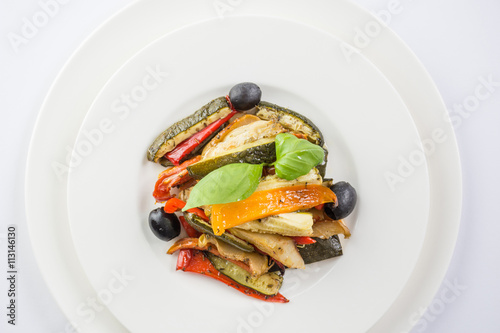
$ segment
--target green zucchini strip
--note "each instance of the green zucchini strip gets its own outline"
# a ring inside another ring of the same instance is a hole
[[[211,235],[218,239],[239,249],[246,252],[251,252],[255,251],[254,247],[246,242],[226,232],[219,236],[214,234],[211,226],[196,215],[188,212],[184,212],[184,218],[193,228],[202,233]]]
[[[272,272],[263,274],[258,277],[252,277],[252,275],[244,269],[230,262],[211,253],[206,253],[206,254],[212,264],[219,272],[235,281],[236,282],[259,292],[265,295],[270,295],[268,296],[276,295],[281,287],[284,278],[276,272]]]
[[[324,143],[323,135],[317,126],[309,119],[303,115],[295,111],[270,103],[262,101],[257,107],[258,110],[256,114],[260,119],[267,120],[276,119],[282,126],[293,132],[305,134],[307,136],[308,140],[322,147]]]
[[[171,151],[180,143],[198,132],[210,124],[228,115],[231,111],[225,97],[220,97],[210,102],[189,116],[175,123],[159,135],[150,146],[147,153],[148,160],[156,162],[167,153]]]
[[[259,164],[264,163],[268,164],[272,163],[276,160],[276,156],[274,138],[271,139],[267,138],[266,139],[262,139],[247,145],[240,147],[241,150],[231,152],[227,154],[218,156],[200,161],[187,167],[190,176],[196,179],[200,179],[216,169],[217,169],[228,164],[239,163]]]

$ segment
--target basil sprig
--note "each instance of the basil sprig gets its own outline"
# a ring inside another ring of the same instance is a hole
[[[288,133],[282,133],[277,136],[275,140],[277,160],[274,165],[278,177],[288,180],[292,180],[306,174],[314,167],[322,162],[324,158],[324,151],[321,147],[306,140],[298,138]]]
[[[264,164],[235,163],[226,165],[211,172],[197,183],[192,189],[186,205],[183,209],[183,212],[191,208],[207,205],[230,203],[246,199],[255,191],[258,186]],[[277,161],[273,163],[278,177],[288,180],[292,180],[306,174],[314,167],[322,162],[324,158],[324,151],[321,147],[303,139],[299,139],[293,135],[286,133],[277,134],[275,141]]]
[[[259,184],[259,180],[262,174],[263,164],[234,163],[226,165],[211,172],[197,183],[192,189],[185,207],[184,206],[183,211],[188,209],[205,205],[221,204],[238,201],[248,198],[255,190]]]

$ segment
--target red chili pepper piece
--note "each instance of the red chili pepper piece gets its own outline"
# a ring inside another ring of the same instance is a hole
[[[174,213],[181,209],[185,207],[186,203],[183,201],[177,198],[169,198],[164,207],[165,212],[168,213]],[[209,221],[209,219],[206,215],[202,209],[196,208],[192,208],[187,210],[187,211],[196,215],[203,219],[205,221]]]
[[[295,241],[295,243],[300,245],[311,244],[316,243],[316,239],[315,241],[313,238],[305,236],[292,236],[294,237],[290,237]]]
[[[225,97],[228,103],[231,110],[236,111],[233,105],[232,104],[231,99],[230,101],[229,95],[226,95]]]
[[[194,214],[198,216],[202,219],[207,222],[209,221],[209,219],[206,215],[202,209],[198,208],[191,208],[193,209],[188,209],[187,211]]]
[[[314,207],[314,208],[321,211],[322,209],[323,211],[324,205],[325,204],[321,204]]]
[[[224,118],[222,118],[212,123],[205,128],[182,142],[178,145],[171,151],[164,156],[169,160],[175,165],[179,165],[180,161],[187,155],[193,151],[198,145],[206,139],[233,116],[238,112],[233,111]]]
[[[179,220],[182,226],[190,238],[197,238],[202,234],[199,232],[195,229],[188,223],[187,222],[183,216],[181,216],[180,215]]]
[[[182,209],[186,204],[185,202],[177,198],[170,198],[166,203],[164,207],[164,211],[167,213],[174,213],[177,211]]]
[[[189,249],[180,251],[177,263],[177,270],[181,270],[201,274],[215,279],[222,282],[231,287],[247,295],[257,299],[269,302],[286,303],[289,301],[284,296],[279,293],[273,296],[268,296],[260,293],[252,289],[239,284],[219,272],[215,268],[200,250],[193,250]]]

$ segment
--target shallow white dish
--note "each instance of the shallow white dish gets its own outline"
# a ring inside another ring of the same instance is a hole
[[[96,99],[83,124],[75,145],[75,158],[81,157],[81,162],[68,177],[68,205],[71,229],[77,254],[91,283],[97,291],[105,286],[109,278],[101,272],[125,270],[133,279],[107,308],[132,332],[157,332],[171,330],[178,332],[201,332],[236,331],[240,324],[237,318],[251,316],[255,302],[212,280],[175,272],[176,256],[164,255],[170,245],[156,239],[149,230],[146,217],[155,206],[151,193],[161,167],[146,161],[145,152],[154,138],[166,128],[216,97],[225,94],[233,84],[242,81],[258,82],[263,91],[263,99],[297,110],[311,119],[321,128],[330,151],[327,175],[339,180],[347,180],[354,185],[360,198],[357,214],[347,220],[354,237],[345,243],[345,256],[317,264],[305,270],[307,278],[295,283],[301,272],[286,273],[283,293],[292,300],[288,305],[273,306],[273,316],[261,324],[264,329],[305,329],[328,330],[333,320],[337,329],[343,332],[365,332],[385,313],[404,287],[417,261],[424,239],[428,218],[429,192],[426,166],[419,167],[408,180],[393,191],[384,177],[395,156],[420,147],[418,134],[409,112],[400,97],[383,75],[368,61],[361,58],[348,64],[338,40],[318,30],[287,21],[267,18],[241,17],[209,21],[178,30],[153,43],[133,58],[112,77]],[[231,41],[231,51],[221,51],[218,44],[225,40]],[[138,312],[135,304],[147,304],[147,309]],[[252,52],[240,52],[249,45],[255,45]],[[210,321],[223,313],[225,321]],[[195,312],[198,321],[190,320]],[[208,309],[203,299],[210,300]],[[305,319],[314,315],[315,321]]]
[[[135,53],[151,41],[180,26],[217,16],[216,12],[203,1],[182,2],[150,1],[139,1],[118,14],[89,38],[70,60],[54,84],[44,104],[32,140],[27,171],[27,212],[32,242],[41,270],[54,296],[69,319],[82,331],[94,332],[125,331],[119,322],[105,309],[96,312],[96,317],[91,320],[76,311],[87,298],[95,296],[95,292],[88,282],[74,252],[66,217],[66,174],[56,175],[53,169],[53,162],[64,162],[67,154],[66,146],[72,147],[81,122],[97,93],[115,70]],[[458,154],[452,128],[446,121],[446,111],[437,91],[428,75],[413,54],[391,31],[383,27],[379,36],[362,52],[387,76],[407,105],[423,139],[429,138],[435,129],[443,130],[447,138],[427,160],[429,169],[431,202],[440,202],[440,206],[430,205],[429,226],[422,253],[409,282],[398,299],[370,332],[401,332],[409,329],[412,324],[409,318],[421,308],[428,305],[441,282],[452,254],[459,224],[461,197],[461,181]],[[348,44],[353,44],[355,28],[376,21],[370,14],[348,2],[312,1],[308,2],[276,1],[272,3],[255,0],[225,15],[264,15],[296,20],[324,30],[338,37]],[[103,272],[111,277],[111,272]],[[52,119],[60,120],[57,124]]]

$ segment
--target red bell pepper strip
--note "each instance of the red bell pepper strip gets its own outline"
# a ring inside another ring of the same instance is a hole
[[[174,213],[179,210],[183,208],[186,204],[185,202],[179,199],[174,197],[175,198],[171,198],[165,203],[164,210],[167,213]]]
[[[222,274],[218,271],[215,268],[200,250],[185,249],[180,251],[176,269],[200,274],[210,277],[222,282],[235,289],[247,295],[257,299],[269,302],[286,303],[290,301],[279,293],[273,296],[265,295],[254,290],[237,283],[228,277]]]
[[[315,241],[313,238],[305,236],[292,236],[294,237],[290,237],[294,240],[296,244],[301,245],[311,244],[316,243],[316,239]]]
[[[192,249],[181,249],[179,253],[176,265],[176,270],[180,270],[184,268],[182,267],[187,267],[192,258],[194,253]]]
[[[187,222],[183,216],[181,216],[180,215],[179,220],[182,226],[190,238],[197,238],[202,234],[199,232],[195,229],[188,223]]]
[[[179,165],[180,161],[186,156],[190,153],[201,143],[232,117],[238,112],[233,111],[225,117],[213,122],[202,130],[183,141],[178,145],[171,151],[164,156],[175,165]]]
[[[153,196],[157,202],[162,202],[166,201],[172,197],[170,193],[171,188],[185,183],[193,179],[190,177],[186,168],[190,165],[195,163],[201,160],[201,156],[197,156],[193,158],[182,163],[181,165],[167,169],[160,173],[157,181],[154,188]]]
[[[182,209],[186,204],[185,202],[177,198],[169,198],[164,207],[164,211],[167,213],[174,213]],[[192,208],[187,210],[187,211],[196,215],[203,219],[205,221],[209,221],[209,219],[206,215],[202,209],[196,208]]]

